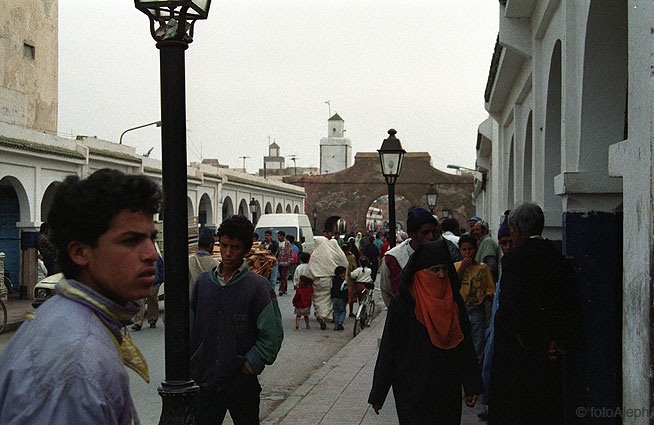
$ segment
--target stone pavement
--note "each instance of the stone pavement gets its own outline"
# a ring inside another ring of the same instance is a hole
[[[390,392],[378,416],[366,401],[371,387],[374,368],[377,356],[378,342],[382,335],[386,314],[382,303],[378,303],[378,310],[383,310],[374,320],[370,328],[366,328],[316,372],[275,410],[263,420],[261,424],[298,425],[308,425],[312,424],[335,425],[366,424],[373,425],[398,424],[392,392]],[[475,416],[484,409],[481,407],[467,408],[464,404],[461,424],[485,424]],[[352,332],[351,326],[346,332]]]
[[[315,372],[281,404],[260,423],[267,425],[309,425],[313,424],[330,425],[381,425],[398,423],[391,390],[378,416],[367,403],[368,394],[371,387],[374,368],[377,356],[378,342],[382,335],[386,314],[383,303],[378,301],[376,310],[381,311],[373,321],[372,326],[363,330],[325,364]],[[26,315],[34,311],[31,305],[32,300],[21,300],[12,298],[7,302],[8,318],[8,331],[16,328],[26,319]],[[485,424],[475,416],[484,409],[478,405],[471,409],[463,405],[462,425]],[[345,331],[351,335],[352,329],[350,325]]]

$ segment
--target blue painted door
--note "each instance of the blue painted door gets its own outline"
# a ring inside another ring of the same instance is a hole
[[[4,252],[6,256],[4,265],[5,271],[11,279],[15,288],[19,287],[19,276],[20,244],[19,245],[20,234],[19,230],[15,225],[20,219],[20,212],[18,199],[12,187],[5,185],[0,185],[0,252]]]

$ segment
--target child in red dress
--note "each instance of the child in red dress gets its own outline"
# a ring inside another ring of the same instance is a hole
[[[312,285],[313,281],[306,276],[300,276],[299,285],[295,293],[292,303],[295,308],[294,310],[296,317],[296,325],[295,330],[299,329],[300,317],[304,316],[307,329],[310,329],[309,318],[313,288]]]

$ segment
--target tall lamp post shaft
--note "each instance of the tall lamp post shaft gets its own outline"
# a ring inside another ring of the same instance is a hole
[[[191,401],[198,388],[191,379],[190,374],[189,296],[188,291],[188,220],[186,208],[181,208],[186,202],[187,193],[186,154],[185,68],[184,58],[187,43],[157,43],[160,53],[161,105],[162,131],[162,177],[164,197],[164,279],[166,286],[165,309],[169,326],[165,326],[165,378],[159,389],[163,402],[163,408],[160,424],[195,423]]]
[[[390,234],[388,240],[389,240],[390,248],[396,247],[396,230],[395,207],[395,195],[394,184],[392,183],[388,185],[389,201],[389,224]]]
[[[148,16],[151,34],[160,52],[161,115],[162,137],[162,180],[164,196],[164,278],[166,286],[165,308],[167,319],[165,330],[165,378],[158,390],[162,400],[162,410],[159,425],[195,425],[194,399],[199,390],[191,378],[190,357],[190,324],[188,282],[189,278],[188,257],[188,219],[186,205],[187,197],[185,79],[185,51],[193,40],[194,22],[208,18],[211,0],[134,0],[136,8]]]

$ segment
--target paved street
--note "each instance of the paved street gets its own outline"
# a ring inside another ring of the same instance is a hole
[[[284,342],[276,362],[265,369],[260,378],[262,388],[260,417],[265,425],[302,425],[319,424],[330,425],[369,424],[397,424],[397,419],[391,392],[378,417],[367,403],[377,352],[378,341],[382,333],[386,313],[377,293],[379,315],[375,319],[371,328],[364,329],[356,338],[352,339],[352,319],[346,319],[345,332],[334,332],[331,325],[326,331],[320,331],[317,321],[311,320],[311,330],[301,329],[296,332],[292,303],[292,293],[279,299],[285,333]],[[133,339],[146,357],[150,371],[151,382],[147,384],[133,372],[129,371],[131,390],[141,422],[145,425],[158,425],[162,402],[156,390],[164,376],[164,325],[159,321],[156,329],[145,328],[138,332],[131,333]],[[478,406],[472,409],[463,406],[462,424],[482,424],[475,415],[483,409]],[[4,350],[13,333],[0,335],[0,353]],[[232,424],[228,414],[225,424]],[[28,307],[20,305],[21,311]]]
[[[352,339],[352,319],[346,319],[346,331],[338,332],[333,331],[333,326],[322,332],[314,318],[310,321],[311,329],[304,329],[304,324],[296,331],[292,303],[293,291],[291,286],[289,294],[279,297],[284,329],[284,341],[276,362],[266,368],[260,377],[262,388],[260,417],[264,418],[270,413],[309,378],[311,374],[325,363]],[[151,383],[147,384],[130,370],[130,386],[139,416],[144,425],[154,425],[158,423],[161,410],[161,399],[156,390],[164,378],[164,326],[160,319],[155,329],[148,328],[147,323],[140,332],[131,332],[132,339],[143,353],[148,363]],[[4,350],[12,333],[0,335],[0,352]],[[21,305],[21,310],[32,308]],[[21,311],[20,316],[25,316]],[[226,420],[226,424],[232,421]]]
[[[331,358],[348,342],[352,339],[351,326],[346,325],[346,332],[334,332],[331,327],[321,332],[315,319],[311,321],[311,330],[302,328],[296,332],[292,301],[292,287],[288,294],[278,298],[284,326],[284,341],[276,362],[266,368],[260,377],[262,388],[260,417],[264,418],[269,414],[291,394],[308,379],[311,374]],[[131,333],[132,338],[146,357],[150,370],[151,381],[148,385],[139,377],[130,371],[130,383],[133,397],[141,420],[144,425],[154,425],[158,423],[161,410],[161,399],[157,392],[157,388],[164,377],[164,344],[163,340],[164,328],[160,320],[156,329],[145,328],[140,331]],[[232,421],[226,420],[226,424]]]
[[[392,391],[388,395],[383,407],[378,416],[366,402],[372,383],[374,368],[377,356],[378,342],[382,335],[386,314],[380,301],[381,313],[375,319],[371,327],[365,329],[353,340],[349,343],[324,366],[314,373],[302,386],[263,421],[264,425],[305,425],[309,424],[332,425],[389,425],[398,423]],[[463,404],[461,425],[484,424],[476,415],[484,409],[480,405],[469,409]]]

